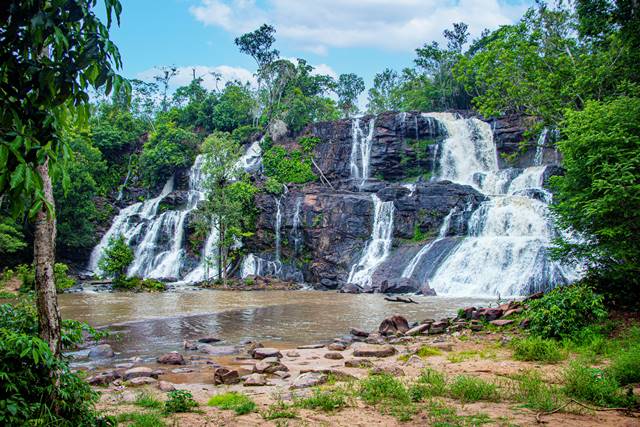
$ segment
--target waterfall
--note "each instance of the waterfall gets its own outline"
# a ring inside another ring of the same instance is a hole
[[[298,197],[296,201],[295,208],[292,220],[292,230],[291,235],[294,245],[294,251],[297,256],[299,254],[303,238],[300,215],[301,207],[303,201],[303,197]]]
[[[537,141],[536,146],[536,151],[534,157],[534,166],[541,166],[543,163],[544,152],[544,148],[548,132],[548,128],[544,128],[541,133]]]
[[[276,209],[277,207],[276,214],[276,218],[274,230],[275,230],[275,252],[276,262],[280,263],[281,249],[281,225],[282,221],[281,202],[281,198],[275,196]]]
[[[430,286],[440,295],[463,296],[512,296],[526,294],[576,280],[580,276],[577,271],[550,259],[548,249],[556,235],[547,207],[553,196],[543,188],[545,166],[539,165],[523,169],[498,169],[497,154],[490,125],[475,119],[463,119],[448,113],[433,113],[427,115],[440,121],[449,133],[442,146],[439,178],[473,186],[488,197],[471,215],[467,224],[467,235],[431,273]],[[438,239],[422,248],[406,267],[402,277],[410,277],[416,267],[435,243],[444,238],[444,223]]]
[[[371,118],[369,122],[369,126],[365,133],[361,126],[361,118],[354,118],[352,124],[352,146],[350,160],[350,166],[351,178],[357,182],[360,189],[366,182],[369,177],[370,158],[374,132],[375,128],[375,118]]]
[[[364,287],[370,287],[372,282],[372,275],[380,264],[387,258],[392,244],[393,230],[394,206],[393,201],[382,202],[374,193],[372,195],[374,210],[374,219],[372,230],[371,237],[367,243],[358,262],[352,266],[347,283],[354,283]]]
[[[411,278],[419,262],[425,254],[427,254],[432,247],[439,241],[445,237],[450,226],[452,216],[458,210],[455,206],[445,217],[436,239],[424,245],[416,255],[412,259],[404,270],[401,277],[404,278]]]
[[[282,270],[282,263],[275,261],[270,261],[257,256],[253,254],[248,254],[243,260],[241,268],[241,276],[243,279],[251,276],[278,276]]]

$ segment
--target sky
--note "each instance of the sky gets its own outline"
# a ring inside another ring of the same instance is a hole
[[[122,74],[126,77],[150,80],[158,73],[156,67],[170,65],[178,66],[179,74],[173,81],[174,87],[186,84],[191,80],[192,69],[205,80],[204,84],[211,89],[216,85],[209,73],[215,71],[221,73],[224,80],[254,81],[255,65],[252,58],[239,52],[234,43],[234,38],[267,22],[276,28],[276,47],[284,58],[305,58],[319,73],[334,76],[352,72],[362,76],[369,87],[375,74],[388,67],[398,70],[412,65],[415,49],[433,40],[443,42],[442,32],[456,22],[462,21],[468,24],[472,37],[478,36],[484,28],[495,29],[501,25],[514,23],[533,2],[524,0],[224,0],[121,0],[123,7],[120,26],[112,29],[111,38],[119,47],[123,60]]]

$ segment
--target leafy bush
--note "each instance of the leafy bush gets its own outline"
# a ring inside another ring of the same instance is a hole
[[[308,135],[301,137],[298,141],[298,142],[301,147],[303,151],[303,152],[308,154],[312,153],[316,145],[320,143],[320,138],[313,136]]]
[[[474,402],[480,400],[485,400],[494,401],[499,399],[498,391],[496,385],[485,381],[479,378],[464,375],[460,375],[454,378],[450,386],[450,393],[453,398],[457,398],[463,402]]]
[[[263,164],[266,177],[272,177],[282,184],[293,183],[304,183],[313,181],[317,178],[312,169],[311,161],[304,157],[302,152],[296,150],[288,151],[280,146],[273,146],[263,154]]]
[[[536,336],[532,336],[521,339],[514,339],[510,344],[513,349],[513,355],[516,360],[529,361],[539,361],[549,363],[556,363],[564,358],[564,354],[560,349],[557,341],[541,338]]]
[[[168,393],[168,399],[165,403],[164,408],[166,413],[177,413],[188,412],[199,405],[197,403],[193,398],[192,394],[188,391],[184,390],[175,390]]]
[[[235,128],[231,134],[231,137],[240,144],[243,144],[251,140],[259,134],[260,130],[259,128],[249,125],[246,125]]]
[[[234,410],[237,415],[243,415],[255,411],[256,405],[249,397],[244,394],[236,392],[228,392],[212,396],[208,402],[208,405],[217,407],[221,409],[230,410]]]
[[[444,395],[446,391],[447,382],[444,374],[429,368],[423,370],[418,378],[418,384],[426,387],[425,396],[431,397]]]
[[[602,406],[622,406],[630,404],[629,400],[624,394],[615,378],[611,375],[600,369],[588,367],[577,361],[571,363],[567,369],[563,371],[564,383],[563,391],[568,396]]]
[[[328,390],[321,390],[316,388],[311,396],[297,401],[295,405],[308,409],[320,409],[324,411],[333,411],[341,408],[346,405],[346,397],[344,392],[338,389]]]
[[[640,382],[640,344],[636,344],[627,349],[621,349],[618,353],[613,356],[608,372],[623,386],[628,384]]]
[[[119,235],[110,237],[108,245],[101,259],[99,260],[98,265],[101,270],[108,275],[113,277],[117,283],[124,275],[129,266],[134,259],[134,255],[132,250],[128,245],[123,235]]]
[[[409,403],[411,399],[409,394],[404,384],[395,378],[388,374],[383,374],[379,375],[372,375],[361,381],[359,392],[360,397],[368,404],[377,404],[385,401],[392,400],[402,403]]]
[[[273,195],[277,196],[282,195],[285,189],[284,185],[281,183],[276,179],[272,177],[268,177],[265,183],[264,187],[266,191],[267,192]]]
[[[542,378],[539,372],[531,370],[527,371],[515,378],[517,380],[513,397],[520,402],[526,407],[533,410],[546,411],[551,411],[559,406],[558,393],[555,387],[548,385]]]
[[[21,264],[16,267],[15,270],[6,270],[3,274],[3,280],[14,277],[18,277],[22,281],[21,290],[23,292],[35,289],[35,269],[33,265]],[[62,263],[54,263],[54,279],[57,291],[62,291],[69,288],[77,282],[67,275],[68,269],[69,269],[67,265]]]
[[[603,298],[586,285],[578,284],[574,285],[556,288],[539,299],[533,300],[529,303],[528,315],[531,320],[530,325],[530,330],[532,334],[545,338],[555,338],[572,337],[584,328],[594,323],[606,319],[607,313],[603,303]]]

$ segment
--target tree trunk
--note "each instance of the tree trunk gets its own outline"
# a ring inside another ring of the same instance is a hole
[[[38,318],[41,338],[47,343],[55,356],[59,356],[61,352],[61,320],[57,302],[57,296],[54,275],[56,225],[54,216],[49,214],[47,207],[43,205],[36,218],[34,237],[35,289],[36,289]],[[55,207],[51,181],[48,168],[48,160],[43,164],[38,166],[37,170],[43,182],[43,191],[46,202],[50,204],[55,212]]]

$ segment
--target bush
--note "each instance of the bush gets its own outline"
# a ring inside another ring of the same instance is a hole
[[[237,415],[243,415],[252,412],[256,409],[256,405],[249,397],[244,394],[236,392],[228,392],[212,396],[208,402],[208,405],[217,407],[221,409],[230,410],[234,410]]]
[[[285,186],[276,179],[271,177],[269,177],[265,182],[265,183],[264,187],[266,192],[276,196],[280,196],[284,191],[285,190]]]
[[[619,384],[613,376],[600,369],[588,367],[576,361],[571,363],[568,368],[564,370],[563,374],[564,382],[563,392],[568,396],[602,406],[623,406],[630,403],[621,390]]]
[[[298,141],[298,142],[302,149],[304,153],[308,153],[306,154],[312,153],[316,145],[320,143],[320,138],[313,136],[308,135],[301,137]]]
[[[443,396],[446,392],[446,378],[444,374],[429,368],[423,370],[418,378],[418,384],[426,387],[426,396],[432,397],[435,396]]]
[[[296,405],[308,409],[320,409],[324,411],[333,411],[344,407],[346,403],[345,393],[340,390],[327,390],[323,391],[316,388],[312,396],[300,400],[296,402]]]
[[[553,340],[533,336],[520,339],[515,339],[511,342],[511,346],[513,349],[513,356],[516,360],[527,361],[539,361],[547,363],[556,363],[564,358],[564,353],[560,350],[558,342]]]
[[[499,399],[498,391],[496,385],[485,381],[479,378],[464,375],[456,376],[450,386],[450,393],[452,397],[460,400],[463,402],[473,402],[481,400],[485,400],[494,401]]]
[[[33,265],[23,264],[16,267],[15,271],[11,270],[8,270],[3,273],[3,280],[5,278],[18,277],[22,282],[20,290],[24,292],[36,289],[35,288],[35,269]],[[54,263],[54,279],[57,291],[63,291],[74,285],[76,281],[67,275],[68,269],[69,269],[67,265],[62,263]]]
[[[596,322],[605,320],[607,315],[602,296],[595,294],[591,288],[582,284],[574,285],[556,288],[539,299],[531,301],[529,305],[528,315],[531,320],[530,325],[530,330],[532,334],[545,338],[569,338],[575,335],[584,328]]]
[[[113,277],[117,283],[124,275],[129,266],[134,259],[134,255],[132,250],[128,245],[123,235],[120,235],[111,237],[102,257],[99,261],[98,266],[103,272],[112,277]]]
[[[192,394],[185,390],[175,390],[168,393],[168,399],[165,403],[165,413],[177,413],[188,412],[199,405],[197,403],[193,398]]]
[[[640,382],[640,344],[636,344],[627,349],[622,349],[612,357],[612,362],[608,370],[611,376],[617,380],[623,386],[628,384]]]
[[[266,420],[283,419],[287,419],[296,418],[297,415],[294,409],[289,405],[281,401],[279,401],[269,406],[266,410],[261,413],[261,416]]]
[[[115,289],[134,291],[152,291],[150,292],[158,291],[160,292],[166,290],[166,287],[164,283],[158,280],[154,279],[143,279],[139,277],[135,277],[127,278],[121,277],[113,283],[114,290]]]
[[[377,404],[383,402],[392,400],[402,403],[409,403],[411,399],[409,394],[404,384],[395,378],[388,374],[372,375],[361,381],[359,391],[360,396],[367,404]]]
[[[263,164],[266,177],[272,177],[282,184],[293,183],[305,183],[313,181],[317,178],[313,172],[311,162],[303,156],[303,153],[297,150],[289,151],[280,146],[273,146],[263,154]]]
[[[533,410],[544,411],[551,411],[559,406],[558,393],[555,387],[549,386],[542,378],[540,374],[536,371],[527,371],[515,378],[517,382],[515,385],[514,398],[523,403],[525,407]]]

